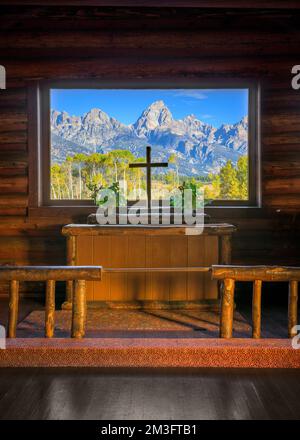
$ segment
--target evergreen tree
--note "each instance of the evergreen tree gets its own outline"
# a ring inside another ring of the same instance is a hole
[[[239,182],[237,176],[237,171],[233,166],[231,160],[228,160],[226,164],[220,171],[220,196],[222,200],[239,199]]]
[[[248,158],[247,156],[243,156],[241,157],[240,157],[237,163],[237,177],[239,184],[239,198],[242,200],[247,200],[248,198]]]

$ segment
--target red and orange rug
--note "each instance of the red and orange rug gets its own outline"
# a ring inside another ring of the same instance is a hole
[[[164,337],[203,338],[217,338],[219,331],[219,313],[215,311],[206,311],[194,309],[190,310],[185,309],[169,310],[155,310],[104,309],[91,309],[88,310],[86,326],[86,337],[107,337],[111,335],[115,337],[155,337],[160,336]],[[18,337],[44,337],[45,318],[44,311],[34,311],[27,316],[18,326],[17,333]],[[55,312],[55,337],[69,337],[71,325],[71,312],[66,310],[60,310]],[[250,337],[251,333],[251,327],[243,317],[237,312],[235,312],[234,319],[234,335],[237,337]]]
[[[300,351],[293,348],[290,339],[275,339],[263,338],[259,340],[251,340],[251,325],[236,311],[234,318],[234,337],[230,340],[219,339],[219,313],[200,310],[151,310],[89,309],[88,313],[86,338],[80,340],[70,339],[71,315],[70,311],[56,311],[55,339],[44,339],[44,311],[35,311],[28,315],[18,326],[16,339],[7,340],[7,348],[0,351],[0,367],[131,367],[148,368],[175,367],[210,368],[214,367],[237,368],[300,368]]]

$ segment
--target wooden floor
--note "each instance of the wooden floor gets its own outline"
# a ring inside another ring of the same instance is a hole
[[[45,369],[39,370],[31,369],[21,370],[10,369],[0,371],[0,419],[73,419],[95,419],[99,420],[118,419],[124,420],[135,419],[178,419],[182,420],[193,419],[201,420],[206,419],[300,419],[300,371],[260,370],[169,370],[141,371],[74,369]]]

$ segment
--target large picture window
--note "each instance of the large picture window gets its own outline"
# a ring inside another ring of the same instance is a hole
[[[99,189],[112,188],[122,191],[130,203],[147,197],[147,187],[146,168],[142,166],[146,161],[146,147],[151,145],[151,159],[153,166],[151,174],[151,199],[163,198],[164,192],[183,187],[203,188],[206,203],[213,205],[252,205],[256,203],[257,129],[257,91],[255,87],[246,85],[203,87],[195,85],[187,87],[183,85],[170,86],[153,84],[134,86],[88,86],[77,84],[50,84],[44,88],[42,94],[42,169],[43,203],[47,205],[70,206],[93,204]]]

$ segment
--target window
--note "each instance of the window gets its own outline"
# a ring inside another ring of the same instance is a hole
[[[203,188],[207,205],[254,205],[257,201],[257,87],[239,83],[235,85],[213,84],[205,87],[198,84],[128,84],[87,84],[70,82],[65,84],[47,84],[42,87],[39,94],[41,126],[38,179],[40,193],[39,204],[45,206],[80,206],[93,205],[98,191],[103,188],[112,188],[125,195],[129,203],[146,198],[148,193],[146,166],[146,147],[151,146],[151,199],[159,199],[165,191],[186,187],[196,187]]]

